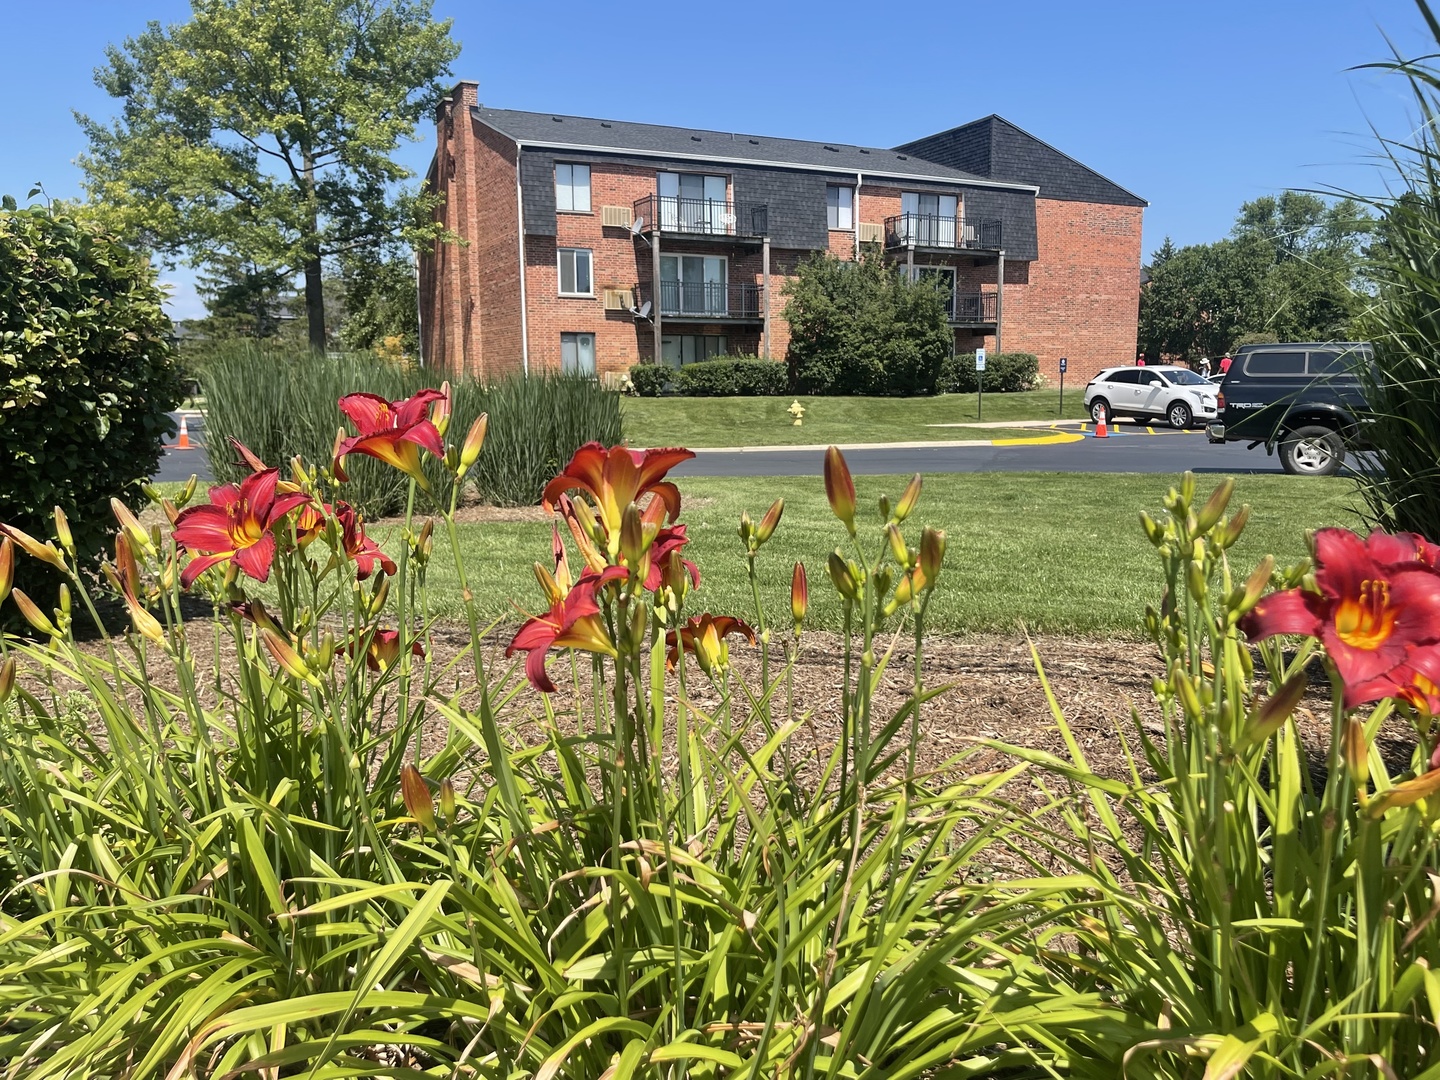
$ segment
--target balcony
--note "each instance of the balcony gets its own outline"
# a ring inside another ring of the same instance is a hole
[[[1001,222],[997,219],[974,219],[913,213],[903,213],[885,218],[885,244],[887,248],[902,248],[911,246],[924,250],[973,250],[998,251],[1001,247]]]
[[[687,282],[665,280],[660,283],[659,315],[666,320],[715,321],[761,321],[763,317],[764,288],[757,284],[710,282]],[[654,301],[654,291],[650,282],[636,286],[640,302]]]
[[[969,293],[957,291],[946,297],[946,310],[949,323],[954,326],[975,326],[994,325],[997,321],[997,294],[993,292],[979,292]]]
[[[651,195],[636,201],[633,207],[634,219],[640,223],[639,232],[649,234],[657,232],[694,237],[706,237],[722,240],[758,240],[768,235],[768,205],[727,202],[713,200]]]

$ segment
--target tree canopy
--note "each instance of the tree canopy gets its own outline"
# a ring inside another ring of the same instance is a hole
[[[1349,199],[1329,201],[1311,194],[1288,192],[1247,202],[1240,209],[1230,237],[1212,243],[1176,248],[1168,238],[1152,256],[1149,281],[1142,290],[1140,314],[1140,349],[1148,354],[1190,359],[1223,354],[1246,339],[1325,340],[1347,337],[1357,310],[1365,242],[1375,223],[1360,205]]]
[[[151,22],[143,33],[107,50],[107,63],[96,71],[96,83],[122,103],[121,116],[107,123],[76,114],[90,145],[81,159],[90,196],[120,231],[157,252],[182,256],[194,265],[241,265],[293,276],[303,273],[309,343],[317,350],[325,345],[324,265],[355,253],[393,251],[404,238],[416,243],[435,234],[421,197],[400,187],[409,174],[389,156],[443,92],[439,81],[459,52],[446,21],[434,21],[428,0],[194,0],[190,22],[166,27]]]

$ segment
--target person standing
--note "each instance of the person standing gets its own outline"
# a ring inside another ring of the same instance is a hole
[[[1232,363],[1232,359],[1228,352],[1222,356],[1219,362],[1219,372],[1222,376],[1227,373]]]
[[[1136,363],[1137,366],[1142,367],[1146,366],[1146,358],[1143,352],[1139,354]]]
[[[1211,373],[1211,364],[1207,356],[1202,356],[1199,362],[1198,371],[1201,376],[1208,379]]]

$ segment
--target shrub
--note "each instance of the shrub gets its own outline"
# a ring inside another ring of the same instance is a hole
[[[309,352],[277,353],[237,344],[210,357],[206,366],[207,426],[206,448],[213,475],[222,482],[237,482],[249,471],[228,444],[231,437],[243,443],[269,464],[282,464],[297,452],[311,461],[326,461],[339,427],[334,402],[357,387],[391,400],[408,397],[434,381],[434,373],[364,353],[321,357]],[[545,483],[577,447],[588,441],[617,442],[622,437],[618,395],[601,390],[594,381],[550,374],[509,380],[487,388],[465,377],[454,381],[454,424],[462,433],[479,413],[488,411],[495,450],[465,479],[483,501],[497,505],[536,504]],[[346,465],[351,477],[348,498],[372,517],[397,514],[404,510],[407,487],[406,477],[374,460],[353,457]],[[447,499],[451,480],[445,470],[430,462],[426,474]]]
[[[1036,390],[1041,384],[1037,355],[1029,353],[1001,353],[988,355],[983,387],[985,393],[1004,393]],[[940,381],[940,391],[948,393],[975,393],[979,387],[979,379],[975,367],[975,353],[968,353],[947,358]]]
[[[675,374],[676,393],[694,396],[774,396],[786,393],[788,388],[788,373],[785,365],[772,359],[719,357],[682,366]]]
[[[181,376],[168,339],[171,325],[162,308],[163,296],[148,265],[80,214],[39,205],[21,209],[7,196],[0,212],[0,377],[5,383],[0,424],[0,458],[6,466],[0,481],[0,520],[41,538],[53,535],[53,509],[59,505],[69,517],[76,547],[84,560],[101,550],[109,500],[114,497],[135,508],[143,501],[142,487],[155,470],[171,423],[166,414],[181,401]]]
[[[945,361],[953,351],[954,336],[947,321],[942,292],[931,282],[906,280],[876,252],[866,252],[859,261],[841,260],[824,253],[803,260],[783,290],[787,300],[784,314],[792,330],[787,356],[793,387],[803,394],[909,396],[934,393]]]
[[[671,388],[674,370],[667,365],[654,363],[641,363],[632,366],[629,372],[632,386],[638,396],[654,397],[660,396]]]

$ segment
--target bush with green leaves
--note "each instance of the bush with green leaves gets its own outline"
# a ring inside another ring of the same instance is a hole
[[[989,393],[1005,393],[1029,391],[1039,388],[1040,380],[1038,357],[1030,352],[990,354],[987,358],[986,370],[983,374],[983,391]],[[975,353],[968,353],[949,357],[944,365],[939,388],[944,393],[975,393],[980,387],[979,373],[975,369]]]
[[[169,339],[171,324],[162,307],[163,295],[148,264],[82,214],[64,208],[33,205],[22,209],[7,195],[0,211],[0,384],[0,458],[7,464],[0,482],[0,520],[37,536],[50,536],[53,509],[58,506],[68,515],[77,549],[85,559],[101,550],[109,500],[116,497],[133,507],[144,501],[142,488],[156,469],[171,422],[166,414],[181,402],[181,378]]]
[[[657,397],[667,392],[672,386],[675,370],[666,364],[647,363],[633,364],[629,373],[632,387],[638,396]]]
[[[785,365],[776,361],[751,357],[720,357],[685,365],[675,372],[675,391],[681,395],[698,396],[775,396],[787,393],[789,376]]]
[[[787,298],[784,314],[791,331],[787,355],[792,385],[801,394],[833,395],[914,396],[935,393],[945,361],[953,353],[954,335],[947,320],[943,293],[933,281],[908,281],[878,253],[868,251],[856,262],[821,253],[801,261],[782,291]]]
[[[286,354],[238,344],[212,354],[206,364],[207,454],[215,478],[235,483],[249,470],[230,446],[231,438],[243,443],[268,464],[284,464],[296,453],[311,461],[324,460],[334,443],[338,424],[335,402],[357,387],[391,400],[403,399],[436,381],[434,373],[411,365],[392,363],[368,353],[318,356],[304,349]],[[483,502],[503,506],[534,505],[547,481],[578,447],[589,441],[619,442],[622,436],[619,395],[601,389],[594,380],[548,374],[483,386],[470,378],[457,378],[453,384],[454,423],[463,431],[481,412],[490,414],[492,451],[466,478],[466,483]],[[378,462],[359,458],[350,462],[350,500],[372,518],[403,512],[406,498],[406,478]],[[426,475],[447,499],[451,475],[431,462]]]

